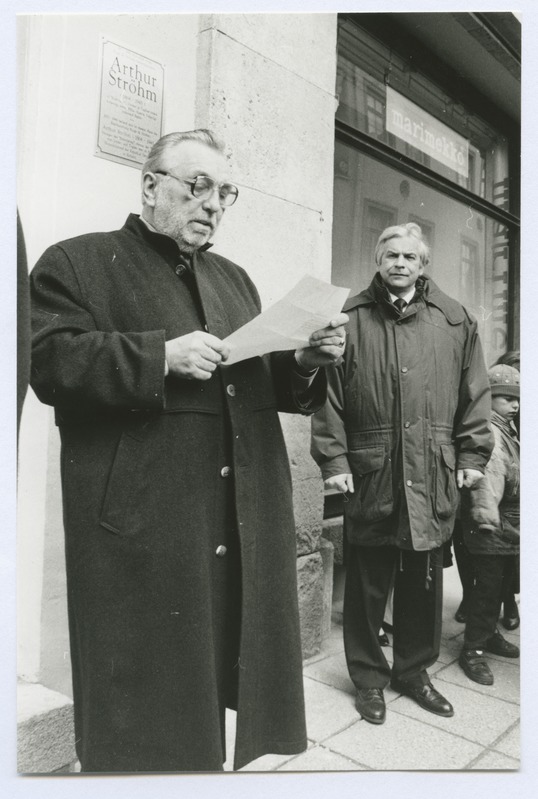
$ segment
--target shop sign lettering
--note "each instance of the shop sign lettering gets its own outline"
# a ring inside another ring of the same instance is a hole
[[[458,134],[446,125],[387,85],[386,102],[386,128],[388,132],[393,134],[422,152],[467,178],[468,174],[468,157],[469,147],[468,140]]]

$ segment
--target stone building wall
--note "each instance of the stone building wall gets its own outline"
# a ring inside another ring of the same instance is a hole
[[[265,308],[306,273],[331,281],[332,209],[337,16],[333,14],[238,14],[201,16],[200,23],[196,124],[214,129],[230,147],[234,176],[241,193],[232,221],[224,220],[215,249],[245,267],[258,287]],[[331,548],[322,542],[323,492],[320,475],[309,454],[310,422],[305,418],[281,417],[292,470],[298,549],[298,575],[304,657],[318,652],[329,612],[332,581]]]

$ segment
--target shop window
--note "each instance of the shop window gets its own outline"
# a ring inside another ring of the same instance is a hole
[[[366,86],[365,96],[366,110],[367,128],[369,135],[383,140],[385,135],[384,110],[385,107],[382,95],[376,92],[370,87]]]
[[[478,279],[478,247],[476,242],[462,236],[460,247],[461,251],[460,296],[471,298],[477,297]]]
[[[449,295],[460,301],[476,319],[487,365],[492,363],[509,348],[517,347],[519,280],[517,249],[519,232],[517,220],[510,212],[509,141],[495,126],[494,117],[485,120],[416,67],[413,59],[398,52],[344,16],[339,22],[336,126],[332,281],[337,285],[350,286],[352,296],[368,286],[376,270],[373,253],[380,233],[390,225],[416,222],[430,245],[431,259],[426,273]],[[342,497],[326,495],[326,512],[329,516],[341,509]],[[428,70],[425,59],[421,69]]]
[[[375,270],[375,264],[374,257],[375,247],[381,233],[388,227],[396,224],[397,216],[397,209],[385,206],[373,201],[365,199],[364,204],[364,217],[361,256],[362,263],[370,265],[372,277]]]
[[[402,176],[401,172],[337,140],[336,159],[345,164],[349,180],[343,181],[336,176],[334,188],[333,255],[333,283],[350,287],[354,295],[368,286],[376,270],[373,255],[378,236],[387,226],[413,221],[420,225],[432,248],[431,264],[427,271],[446,293],[463,303],[477,319],[487,363],[491,363],[508,348],[508,321],[509,229],[491,218],[417,180]]]
[[[429,220],[427,220],[420,216],[411,213],[409,216],[408,221],[419,225],[430,249],[430,264],[428,268],[428,274],[433,274],[433,264],[435,261],[435,224]]]
[[[339,24],[338,57],[336,90],[338,101],[337,118],[358,130],[386,143],[395,150],[492,203],[498,204],[497,188],[502,182],[503,194],[508,190],[508,175],[507,139],[473,111],[448,94],[425,75],[414,69],[412,63],[350,21],[344,19]],[[387,96],[390,91],[404,103],[411,103],[416,109],[416,117],[412,113],[405,120],[408,129],[417,133],[414,137],[399,136],[387,128],[387,116],[391,108]],[[442,133],[426,130],[423,120],[424,114],[446,128],[447,134],[439,149],[441,160],[431,156],[437,149],[428,145],[429,140],[443,140]],[[454,141],[463,143],[466,152],[457,155],[463,160],[456,164]]]

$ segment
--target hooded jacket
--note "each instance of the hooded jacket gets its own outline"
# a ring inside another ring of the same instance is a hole
[[[403,316],[394,306],[378,273],[368,288],[348,301],[344,309],[350,317],[346,350],[341,363],[328,370],[329,387],[327,403],[313,418],[312,454],[325,478],[345,473],[353,474],[355,489],[344,504],[345,529],[349,543],[363,545],[396,545],[402,549],[429,550],[439,547],[450,537],[458,501],[456,469],[473,468],[483,473],[494,443],[488,420],[491,412],[490,390],[476,323],[461,304],[444,294],[427,275],[417,278],[415,296]]]
[[[492,415],[492,422],[495,439],[495,446],[483,479],[471,491],[467,492],[462,504],[464,539],[465,544],[470,551],[476,554],[489,554],[512,555],[519,553],[520,516],[520,471],[519,442],[515,428],[503,417],[494,411]]]

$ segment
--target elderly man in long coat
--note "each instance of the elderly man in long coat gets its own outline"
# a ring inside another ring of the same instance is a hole
[[[356,706],[363,718],[372,723],[384,723],[386,712],[383,690],[390,680],[393,688],[415,700],[422,708],[442,716],[453,716],[453,706],[432,686],[426,669],[437,661],[441,636],[442,546],[451,536],[458,499],[458,486],[471,486],[482,477],[494,443],[488,421],[491,411],[489,386],[476,323],[461,304],[443,293],[423,272],[429,261],[429,249],[417,224],[410,223],[385,229],[378,240],[375,255],[378,270],[368,288],[349,300],[343,308],[349,313],[348,341],[343,362],[329,370],[328,403],[314,416],[312,451],[328,486],[346,493],[349,501],[344,504],[345,533],[348,545],[344,611],[344,642],[349,673],[357,689]],[[394,664],[391,671],[378,639],[388,593],[394,582],[393,633]]]
[[[32,386],[41,400],[54,406],[62,441],[61,461],[77,752],[84,772],[222,770],[225,758],[225,707],[238,710],[234,768],[238,768],[266,753],[297,753],[306,748],[296,577],[296,549],[289,468],[277,411],[312,413],[325,398],[325,366],[342,355],[345,314],[312,336],[308,347],[225,366],[228,350],[222,339],[261,311],[255,285],[240,267],[205,250],[225,211],[237,198],[238,189],[227,181],[227,163],[219,143],[208,130],[166,135],[153,148],[142,171],[142,216],[130,215],[121,231],[83,235],[48,248],[32,272],[33,334]]]

